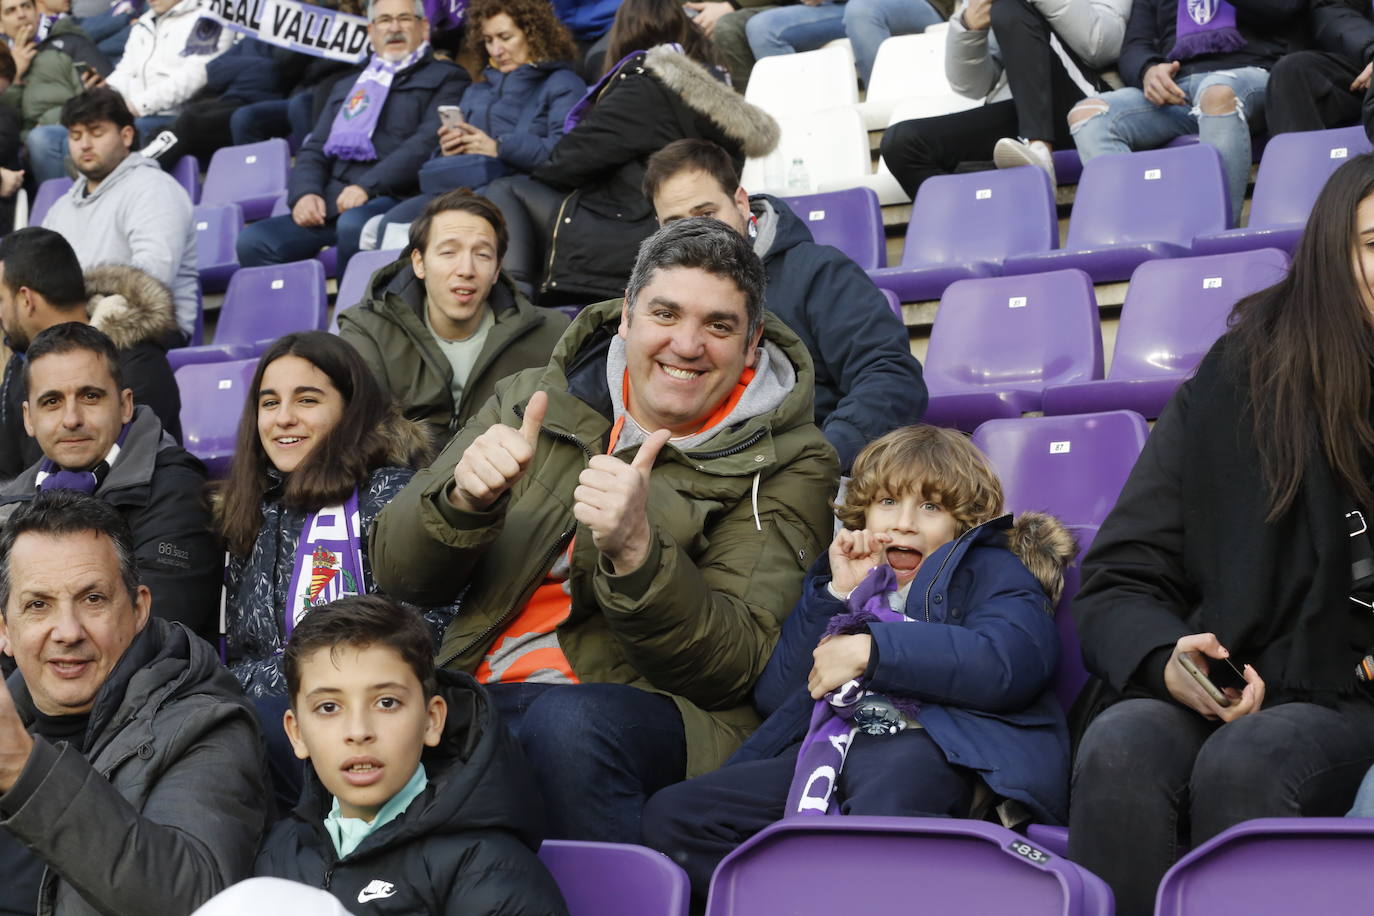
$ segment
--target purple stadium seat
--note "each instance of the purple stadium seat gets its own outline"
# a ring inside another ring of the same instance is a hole
[[[175,375],[181,398],[181,418],[184,446],[205,463],[212,478],[222,478],[225,474],[234,451],[236,430],[247,399],[247,392],[256,367],[256,358],[239,361],[186,365],[176,369]]]
[[[1273,916],[1301,913],[1367,912],[1370,894],[1368,876],[1370,858],[1374,855],[1374,819],[1325,817],[1321,818],[1266,818],[1242,822],[1189,852],[1167,872],[1160,885],[1156,900],[1156,916],[1189,916],[1193,914],[1242,913],[1248,916]]]
[[[193,156],[184,154],[174,165],[170,173],[187,192],[193,205],[199,203],[201,187],[199,161]]]
[[[200,204],[238,203],[243,209],[245,220],[251,222],[270,215],[274,204],[286,192],[290,158],[289,146],[284,139],[274,138],[257,143],[223,148],[213,154],[201,194]]]
[[[931,331],[924,376],[930,396],[924,422],[971,431],[985,419],[1017,417],[1040,408],[1043,389],[1050,384],[1101,378],[1103,362],[1098,310],[1090,277],[1080,270],[1065,270],[1031,276],[999,277],[955,281],[944,293]]]
[[[1069,185],[1076,184],[1081,176],[1082,170],[1082,163],[1076,148],[1055,149],[1052,155],[1055,168],[1056,180],[1057,185]]]
[[[665,855],[641,846],[611,843],[545,840],[537,854],[555,879],[564,897],[570,916],[687,916],[690,892],[688,877],[682,869]]]
[[[1291,254],[1296,247],[1312,206],[1330,174],[1352,157],[1371,150],[1371,144],[1362,126],[1328,130],[1278,134],[1268,142],[1257,174],[1247,227],[1199,236],[1194,242],[1194,250],[1200,253],[1219,253],[1269,247],[1280,248]]]
[[[988,458],[1002,481],[1008,511],[1015,513],[1031,510],[1050,512],[1068,526],[1099,526],[1115,503],[1147,437],[1148,429],[1143,417],[1127,410],[1059,417],[1030,417],[987,421],[974,432],[973,442]]]
[[[837,247],[865,270],[884,267],[886,263],[886,240],[880,204],[877,194],[869,188],[856,187],[843,190],[781,198],[809,230],[817,243]]]
[[[1045,172],[1034,167],[933,177],[923,182],[915,198],[904,244],[901,266],[869,271],[876,285],[894,291],[904,303],[938,298],[949,284],[959,279],[1000,275],[1002,259],[1015,254],[1050,251],[1058,244],[1058,221],[1053,192]]]
[[[1064,858],[1049,854],[1015,833],[992,823],[970,820],[860,816],[818,817],[790,817],[767,827],[724,858],[712,879],[706,916],[753,916],[784,913],[788,916],[831,916],[838,913],[884,916],[917,913],[948,913],[1083,916],[1113,913],[1112,893],[1102,880]]]
[[[903,318],[900,300],[896,293],[888,289],[879,289],[884,296],[890,308],[899,319]]]
[[[337,324],[337,313],[360,303],[367,295],[369,282],[373,274],[379,269],[395,261],[401,254],[401,250],[370,250],[358,252],[349,263],[338,286],[338,290],[335,300],[335,324]]]
[[[1230,254],[1150,261],[1141,264],[1133,275],[1118,326],[1113,361],[1105,379],[1047,386],[1042,407],[1046,414],[1086,413],[1119,409],[1132,410],[1149,419],[1156,419],[1177,388],[1191,373],[1213,343],[1225,330],[1228,316],[1235,301],[1281,280],[1288,270],[1288,256],[1273,248]]]
[[[276,265],[239,269],[230,280],[218,321],[213,345],[181,348],[169,351],[168,360],[174,369],[190,364],[242,359],[259,356],[273,340],[287,333],[305,330],[323,330],[326,324],[327,304],[323,266],[315,259]]]
[[[288,197],[287,193],[284,189],[273,202],[268,216],[275,217],[277,216],[288,215],[291,211],[287,204]]]
[[[56,201],[71,188],[74,183],[72,179],[63,177],[46,180],[38,187],[30,208],[28,226],[41,226],[46,213]]]
[[[193,224],[196,231],[197,247],[197,263],[202,289],[208,292],[217,292],[225,290],[230,279],[239,268],[235,246],[236,239],[244,224],[243,213],[238,204],[231,204],[197,206],[193,213]]]
[[[1056,696],[1066,713],[1070,710],[1090,675],[1085,668],[1076,624],[1072,609],[1072,602],[1081,584],[1082,562],[1099,529],[1095,526],[1076,525],[1068,527],[1078,543],[1078,552],[1072,564],[1065,570],[1063,592],[1056,608],[1056,628],[1059,638],[1060,653],[1052,685]]]
[[[1073,267],[1085,270],[1096,283],[1123,280],[1144,260],[1189,255],[1195,237],[1225,230],[1229,224],[1229,198],[1220,156],[1212,146],[1198,145],[1099,156],[1085,166],[1076,191],[1065,247],[1061,250],[1009,256],[1003,261],[1003,274],[1022,274]]]
[[[327,277],[332,278],[336,277],[338,268],[337,257],[338,253],[337,246],[328,246],[320,251],[315,257],[323,265]]]

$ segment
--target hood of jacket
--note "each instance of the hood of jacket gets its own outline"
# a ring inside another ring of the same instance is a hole
[[[77,209],[91,206],[103,196],[112,193],[110,189],[116,187],[131,174],[140,169],[151,169],[161,173],[162,169],[156,161],[147,158],[136,152],[131,152],[99,185],[91,194],[86,194],[87,179],[83,176],[77,179],[66,194]]]
[[[803,243],[814,243],[814,238],[805,224],[787,205],[777,198],[766,194],[750,195],[750,208],[757,220],[757,233],[752,246],[757,256],[765,262],[771,257],[779,255]]]
[[[177,328],[173,295],[168,287],[150,275],[134,267],[114,264],[102,264],[85,271],[84,279],[88,297],[87,312],[93,326],[107,335],[118,350],[128,349],[140,343],[149,342],[165,347],[168,335],[179,332]]]
[[[980,546],[1005,548],[1017,557],[1043,587],[1049,600],[1045,610],[1051,614],[1063,589],[1064,571],[1077,555],[1077,543],[1071,532],[1055,517],[1043,512],[1026,512],[1014,518],[1008,513],[970,529],[924,558],[908,593],[907,615],[911,616],[917,609],[912,605],[921,594],[928,594],[932,588],[944,588],[968,551]]]
[[[645,67],[667,87],[679,96],[687,105],[707,118],[740,144],[746,158],[757,158],[768,154],[776,147],[780,137],[780,128],[774,118],[762,109],[750,103],[742,101],[738,92],[715,77],[701,64],[670,46],[660,45],[645,52]]]
[[[487,829],[507,830],[536,852],[546,831],[534,779],[510,732],[500,721],[487,693],[468,674],[440,669],[437,673],[440,693],[448,707],[442,738],[437,747],[425,749],[421,761],[426,770],[427,786],[397,818],[370,834],[346,859],[357,860],[406,842]],[[300,805],[292,812],[300,827],[323,834],[322,823],[334,800],[312,768],[308,768]],[[334,859],[331,840],[322,840],[329,845],[327,858]]]

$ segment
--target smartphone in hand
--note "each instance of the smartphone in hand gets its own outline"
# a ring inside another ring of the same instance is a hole
[[[451,105],[439,106],[438,110],[441,120],[443,126],[454,129],[460,128],[466,122],[459,106]]]

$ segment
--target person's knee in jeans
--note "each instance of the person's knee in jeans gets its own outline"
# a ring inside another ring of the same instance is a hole
[[[1232,84],[1222,83],[1203,83],[1196,102],[1200,139],[1213,145],[1222,156],[1228,183],[1232,224],[1238,221],[1243,203],[1251,165],[1250,129],[1243,100],[1238,96]]]
[[[1104,147],[1114,140],[1111,136],[1110,107],[1109,101],[1100,96],[1091,96],[1080,101],[1068,112],[1067,121],[1070,133],[1074,140],[1081,159],[1084,163],[1107,151]]]

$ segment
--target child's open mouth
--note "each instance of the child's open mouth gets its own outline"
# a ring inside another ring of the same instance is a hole
[[[896,571],[911,572],[918,569],[923,559],[923,553],[913,548],[898,546],[892,546],[887,549],[886,554],[888,564]]]

